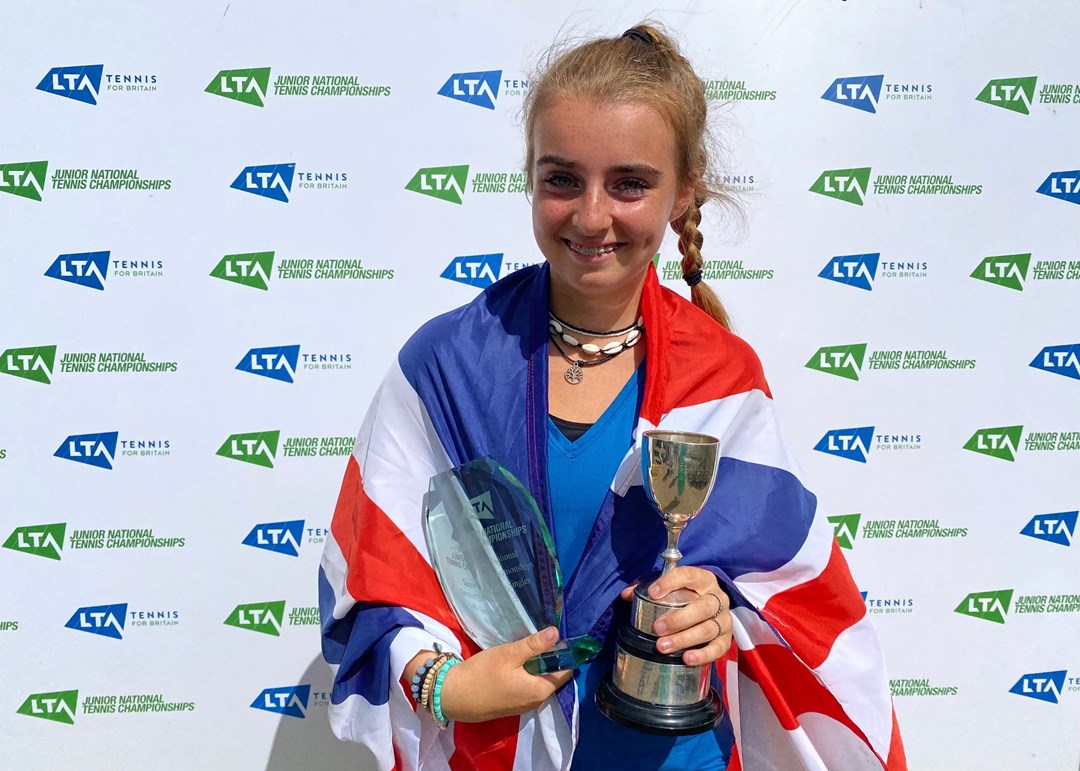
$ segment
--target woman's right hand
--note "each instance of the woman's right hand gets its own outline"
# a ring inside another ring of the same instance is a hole
[[[529,659],[552,648],[558,640],[558,629],[549,627],[524,639],[487,649],[452,667],[446,672],[442,685],[440,703],[442,713],[447,719],[468,722],[478,722],[511,715],[519,715],[539,708],[555,691],[573,676],[571,670],[542,675],[532,675],[524,670],[523,665]]]

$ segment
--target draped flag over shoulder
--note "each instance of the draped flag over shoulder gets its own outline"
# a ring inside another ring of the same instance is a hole
[[[436,642],[467,657],[479,650],[457,624],[431,567],[422,527],[423,499],[432,475],[490,454],[526,484],[551,524],[546,468],[547,378],[547,267],[520,270],[493,285],[470,304],[430,321],[407,343],[373,400],[346,471],[319,574],[324,656],[335,673],[330,709],[331,725],[338,737],[366,744],[381,771],[416,769],[568,769],[578,722],[572,684],[533,713],[481,723],[455,723],[442,732],[427,714],[417,710],[401,674],[410,659]],[[642,300],[647,346],[645,395],[635,436],[653,427],[701,432],[720,437],[722,457],[713,496],[679,541],[684,563],[712,569],[732,599],[736,647],[718,665],[736,738],[730,769],[884,769],[907,769],[878,640],[846,564],[780,436],[773,404],[756,356],[747,345],[679,296],[660,286],[650,267]],[[566,582],[562,635],[607,637],[611,606],[624,586],[659,572],[665,530],[641,488],[638,442],[621,464],[574,575]]]

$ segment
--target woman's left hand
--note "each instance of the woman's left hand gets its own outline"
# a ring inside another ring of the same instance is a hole
[[[711,663],[722,657],[732,645],[732,619],[730,613],[730,597],[720,588],[715,574],[702,568],[683,565],[654,580],[649,589],[649,598],[658,599],[677,589],[687,589],[700,596],[682,608],[670,611],[659,617],[654,625],[654,633],[658,636],[657,649],[663,653],[673,653],[683,650],[683,663],[693,666]],[[623,590],[620,597],[630,601],[635,587],[631,586]],[[705,642],[705,647],[695,648]]]

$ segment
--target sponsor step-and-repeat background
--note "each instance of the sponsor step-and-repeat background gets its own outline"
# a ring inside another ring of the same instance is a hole
[[[554,40],[618,33],[649,15],[675,30],[706,84],[724,182],[739,195],[742,215],[705,214],[705,274],[763,360],[792,446],[847,557],[882,640],[912,769],[1076,769],[1080,755],[1080,570],[1075,541],[1080,495],[1080,72],[1074,53],[1078,16],[1073,3],[865,2],[676,3],[660,11],[645,2],[453,3],[192,3],[165,7],[108,1],[87,5],[7,4],[2,12],[7,62],[0,83],[0,586],[0,766],[14,769],[95,768],[228,769],[373,767],[365,750],[332,739],[325,714],[331,677],[319,656],[316,569],[347,456],[369,400],[401,344],[426,318],[469,301],[495,280],[541,259],[531,237],[519,113],[535,62]],[[685,294],[673,238],[656,257],[662,282]]]

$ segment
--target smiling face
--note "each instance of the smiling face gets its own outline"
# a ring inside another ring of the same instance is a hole
[[[667,225],[685,211],[693,194],[691,181],[678,179],[674,133],[659,112],[639,101],[600,105],[590,100],[555,98],[537,115],[532,135],[532,214],[535,239],[550,266],[552,309],[570,320],[599,317],[614,326],[634,317],[647,268],[659,248]]]

